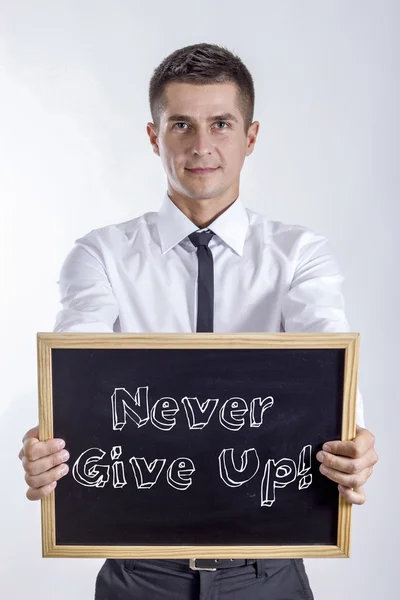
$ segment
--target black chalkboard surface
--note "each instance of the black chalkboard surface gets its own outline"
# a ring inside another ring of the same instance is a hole
[[[336,485],[321,474],[315,456],[326,440],[354,438],[359,334],[66,334],[38,334],[40,431],[41,439],[64,438],[70,455],[68,475],[59,481],[54,493],[42,501],[43,556],[166,557],[349,556],[350,506],[340,498]]]

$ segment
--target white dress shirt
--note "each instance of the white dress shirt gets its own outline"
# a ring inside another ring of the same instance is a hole
[[[171,200],[166,192],[159,212],[146,213],[123,223],[110,225],[93,230],[77,240],[63,263],[58,281],[62,308],[56,316],[54,332],[196,332],[197,308],[197,249],[186,236],[199,229]],[[214,332],[351,332],[346,318],[341,287],[343,276],[330,250],[325,237],[305,227],[272,220],[245,207],[239,195],[235,202],[208,226],[215,234],[209,244],[214,259]],[[362,395],[357,390],[357,424],[364,426]]]

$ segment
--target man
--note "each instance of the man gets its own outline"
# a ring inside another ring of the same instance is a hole
[[[94,230],[78,240],[63,264],[59,280],[62,306],[56,320],[55,331],[117,332],[187,332],[204,331],[227,332],[273,331],[349,332],[340,285],[343,278],[324,237],[304,227],[285,225],[245,208],[239,194],[240,174],[245,157],[253,152],[259,128],[259,122],[253,121],[254,89],[252,77],[239,58],[223,47],[202,43],[177,50],[165,59],[154,72],[150,83],[149,98],[153,121],[146,126],[153,152],[160,156],[169,184],[160,211],[147,213],[127,222]],[[313,598],[302,560],[274,560],[201,561],[195,565],[207,570],[192,569],[188,560],[106,560],[97,578],[95,599],[100,600],[217,598],[235,600],[268,598],[272,600]],[[337,483],[341,494],[349,503],[362,504],[365,500],[364,486],[377,460],[373,435],[363,427],[362,396],[358,393],[356,438],[348,442],[328,441],[318,456],[323,474]],[[63,440],[38,441],[38,427],[25,434],[20,454],[28,486],[27,497],[34,501],[49,494],[68,471],[68,456]]]

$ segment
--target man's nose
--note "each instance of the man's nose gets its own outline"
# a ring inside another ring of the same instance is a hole
[[[196,132],[193,139],[192,148],[193,154],[201,155],[205,155],[211,152],[213,146],[211,138],[211,134],[203,130]]]

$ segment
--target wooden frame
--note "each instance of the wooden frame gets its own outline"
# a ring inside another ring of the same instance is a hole
[[[83,349],[120,348],[158,349],[177,348],[250,349],[273,348],[302,349],[321,348],[345,349],[345,360],[341,440],[346,441],[354,438],[356,433],[356,404],[358,377],[359,345],[359,333],[231,333],[227,334],[205,333],[138,334],[128,333],[91,334],[87,333],[37,333],[39,410],[39,440],[53,439],[52,367],[51,354],[52,348],[79,348]],[[53,492],[41,501],[42,531],[42,557],[142,558],[283,558],[348,557],[350,552],[351,512],[352,506],[339,496],[339,512],[337,538],[337,545],[285,546],[157,546],[157,557],[149,546],[62,546],[56,544],[55,499]]]

